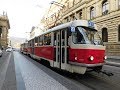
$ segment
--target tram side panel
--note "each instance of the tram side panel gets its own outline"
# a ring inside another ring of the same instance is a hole
[[[28,54],[29,56],[32,52],[32,47],[28,47]]]
[[[43,59],[52,60],[54,59],[54,55],[53,51],[54,53],[54,48],[51,46],[42,46],[40,47],[35,47],[34,50],[34,54],[39,57]]]

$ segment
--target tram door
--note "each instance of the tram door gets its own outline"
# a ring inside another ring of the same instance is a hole
[[[65,64],[67,63],[67,30],[63,29],[65,30],[60,30],[54,33],[54,41],[55,45],[54,43],[55,48],[55,52],[56,56],[55,54],[54,67],[55,67],[63,69],[65,68]]]

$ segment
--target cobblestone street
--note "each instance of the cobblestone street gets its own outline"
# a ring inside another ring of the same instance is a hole
[[[24,55],[23,55],[18,52],[4,52],[2,57],[0,59],[0,90],[81,90],[92,90],[91,88],[81,83],[75,83],[68,79],[64,77],[57,73],[56,73],[50,69],[37,62]],[[108,64],[112,62],[117,62],[119,65],[118,61],[111,59],[106,60],[109,62]],[[110,78],[116,80],[118,82],[119,82],[118,78],[117,80],[118,74],[117,77]],[[83,82],[81,77],[80,81]],[[104,68],[105,69],[106,65]],[[108,69],[109,71],[109,68]]]

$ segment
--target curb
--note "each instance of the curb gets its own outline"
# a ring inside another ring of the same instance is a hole
[[[120,60],[120,58],[108,58],[106,59],[111,59]]]
[[[106,65],[115,66],[116,67],[120,67],[120,63],[112,62],[110,61],[106,61]]]

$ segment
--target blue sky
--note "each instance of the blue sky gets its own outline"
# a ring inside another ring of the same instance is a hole
[[[54,0],[2,0],[0,3],[0,13],[4,12],[3,11],[7,12],[10,24],[11,29],[10,27],[9,32],[9,36],[19,37],[23,37],[26,38],[26,32],[30,32],[32,27],[33,26],[37,26],[40,22],[40,20],[43,16],[46,9],[47,8],[50,6],[50,2]]]

